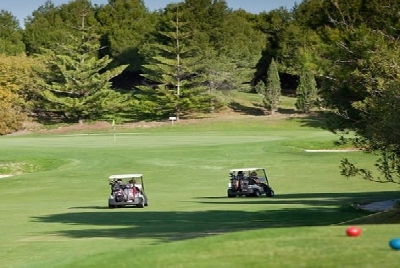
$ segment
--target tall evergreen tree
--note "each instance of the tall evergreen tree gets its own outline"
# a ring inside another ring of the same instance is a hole
[[[161,27],[163,30],[158,33],[163,36],[158,39],[162,42],[152,46],[154,54],[147,58],[149,63],[142,65],[144,71],[143,75],[149,85],[137,86],[140,91],[138,96],[141,100],[141,104],[138,108],[139,112],[155,117],[164,118],[167,116],[175,116],[178,121],[181,116],[185,116],[191,113],[196,112],[204,111],[210,108],[210,100],[211,96],[207,93],[207,89],[202,83],[203,81],[194,68],[197,60],[195,56],[195,48],[189,46],[187,40],[190,36],[185,30],[186,23],[181,20],[181,14],[179,10],[180,5],[170,4],[166,10],[165,18],[168,18]]]
[[[126,67],[126,65],[120,66],[113,69],[106,69],[112,60],[107,56],[100,58],[97,57],[100,46],[98,42],[98,36],[92,33],[85,23],[86,14],[83,10],[81,13],[81,25],[76,28],[80,33],[80,37],[76,39],[74,35],[69,38],[73,39],[67,44],[60,45],[61,48],[56,51],[46,50],[45,56],[49,69],[48,73],[43,74],[44,80],[44,87],[43,96],[48,102],[49,108],[62,113],[68,118],[81,122],[85,119],[99,119],[111,116],[123,108],[125,96],[111,89],[111,84],[110,79],[121,73]]]
[[[304,113],[309,113],[314,106],[316,105],[318,94],[317,90],[316,81],[314,75],[309,71],[304,70],[301,74],[300,77],[300,81],[298,86],[296,90],[296,101],[295,105],[297,109]]]
[[[268,70],[267,79],[266,84],[262,81],[258,82],[255,88],[257,92],[261,95],[262,99],[263,106],[272,114],[278,111],[279,105],[279,101],[281,94],[281,88],[279,75],[277,66],[274,59],[272,59],[271,63]]]

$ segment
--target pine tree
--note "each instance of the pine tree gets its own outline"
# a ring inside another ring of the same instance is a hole
[[[70,43],[61,45],[61,49],[56,52],[47,49],[45,56],[49,70],[49,72],[42,74],[44,81],[44,87],[43,96],[48,103],[49,108],[56,112],[61,112],[66,117],[73,120],[78,120],[81,124],[84,119],[95,119],[104,118],[113,114],[122,109],[126,99],[125,96],[111,89],[111,84],[110,79],[121,73],[126,67],[126,65],[120,66],[113,69],[106,69],[112,60],[107,56],[99,59],[97,56],[100,46],[96,35],[90,32],[88,27],[85,27],[85,12],[81,13],[81,24],[77,29],[81,34],[81,38],[75,39],[72,35]]]
[[[279,104],[279,100],[281,95],[281,88],[280,79],[277,66],[273,58],[268,69],[267,81],[265,84],[262,80],[256,85],[255,90],[261,95],[262,99],[263,106],[272,114],[278,111]]]
[[[309,71],[303,71],[300,76],[300,81],[298,86],[296,90],[296,101],[295,105],[297,109],[304,113],[309,113],[311,110],[315,105],[317,101],[317,92],[316,81],[314,75]]]
[[[264,81],[261,80],[256,84],[255,89],[256,91],[261,97],[262,106],[270,112],[271,112],[271,108],[270,101],[268,98],[266,84],[265,85]]]
[[[194,69],[196,64],[197,59],[194,55],[195,49],[187,44],[186,39],[190,36],[185,30],[186,23],[180,20],[179,5],[169,5],[169,15],[175,15],[167,20],[163,26],[163,30],[158,33],[162,36],[159,37],[160,43],[152,45],[154,55],[148,57],[148,62],[142,66],[144,73],[141,75],[151,84],[137,87],[140,91],[138,97],[141,101],[140,107],[137,108],[139,113],[146,114],[151,117],[165,118],[167,116],[175,116],[178,121],[182,115],[184,116],[194,112],[200,112],[209,109],[211,96],[209,95],[201,77]]]

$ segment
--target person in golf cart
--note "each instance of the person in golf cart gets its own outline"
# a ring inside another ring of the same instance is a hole
[[[127,190],[128,189],[132,189],[132,194],[135,195],[136,195],[136,194],[138,190],[138,188],[134,185],[136,184],[136,180],[135,179],[131,179],[126,185]]]
[[[266,192],[270,191],[270,187],[266,184],[260,181],[260,179],[258,177],[257,173],[254,171],[250,173],[250,177],[249,178],[253,180],[254,180],[254,182],[258,185],[259,185],[264,188],[265,193]]]
[[[249,177],[251,178],[249,179],[253,179],[256,184],[261,184],[261,182],[258,177],[257,173],[254,171],[252,172],[251,172]]]
[[[238,171],[237,176],[236,174],[237,179],[240,179],[238,180],[243,179],[244,179],[245,175],[243,171]]]

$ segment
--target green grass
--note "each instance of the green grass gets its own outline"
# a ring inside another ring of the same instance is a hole
[[[176,124],[151,129],[119,130],[115,140],[112,133],[98,133],[94,135],[47,135],[9,136],[0,138],[1,157],[0,164],[8,163],[8,168],[0,171],[10,173],[10,164],[19,167],[27,163],[35,168],[21,168],[25,173],[0,180],[0,194],[1,210],[0,233],[2,240],[0,247],[1,267],[133,267],[137,265],[148,267],[320,267],[391,267],[398,263],[398,254],[389,249],[387,241],[398,234],[398,224],[360,224],[364,231],[362,236],[355,239],[344,237],[345,222],[364,217],[365,213],[341,209],[345,203],[369,200],[384,200],[399,197],[398,189],[394,184],[372,183],[357,178],[349,180],[339,176],[339,159],[347,157],[368,167],[373,167],[373,158],[357,152],[347,153],[306,153],[304,149],[333,149],[333,135],[322,130],[316,120],[272,120],[265,116],[222,121],[214,120],[197,124]],[[110,174],[138,172],[145,174],[145,185],[150,205],[144,209],[127,208],[111,210],[106,207],[109,190],[107,179]],[[248,166],[266,167],[276,198],[227,198],[228,169]],[[362,252],[358,258],[354,252]]]
[[[242,103],[248,104],[252,104],[261,103],[261,98],[259,94],[242,92],[234,92],[231,97],[233,100],[237,100],[241,102]],[[292,97],[284,96],[283,95],[279,97],[280,103],[279,107],[283,109],[295,109],[295,106],[296,98]]]

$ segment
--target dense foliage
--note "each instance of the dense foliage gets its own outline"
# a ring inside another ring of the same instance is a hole
[[[35,84],[35,78],[31,76],[31,66],[35,66],[34,60],[28,58],[24,55],[14,56],[10,56],[0,55],[0,119],[0,136],[21,129],[24,122],[28,119],[29,107],[30,104],[34,103],[34,92],[31,91]]]
[[[21,54],[25,52],[25,45],[22,40],[22,30],[19,25],[16,17],[9,12],[4,10],[0,10],[0,54],[9,55],[16,55]]]

